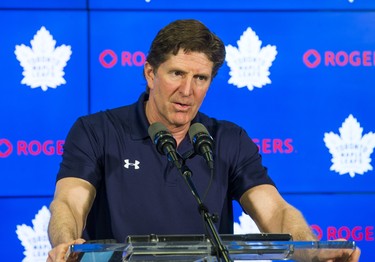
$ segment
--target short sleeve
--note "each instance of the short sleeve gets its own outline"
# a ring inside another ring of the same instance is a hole
[[[93,127],[95,126],[83,117],[77,120],[73,125],[68,134],[63,149],[64,149],[62,159],[57,176],[57,180],[67,177],[74,177],[83,179],[91,183],[94,187],[98,187],[102,178],[102,160],[103,154],[101,148],[100,138]]]
[[[232,134],[232,148],[234,148],[232,161],[234,162],[233,168],[229,178],[230,192],[234,199],[239,200],[244,193],[249,189],[256,186],[263,184],[270,184],[275,186],[273,180],[269,177],[267,168],[262,164],[262,157],[259,153],[258,146],[253,142],[244,129],[240,128],[236,131],[237,135]]]

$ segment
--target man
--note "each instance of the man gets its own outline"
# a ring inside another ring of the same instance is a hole
[[[203,157],[193,157],[186,162],[192,171],[195,184],[199,192],[206,192],[204,202],[211,212],[220,215],[216,225],[220,234],[233,232],[232,200],[237,199],[263,232],[290,233],[295,240],[316,240],[300,212],[285,201],[278,192],[262,164],[258,149],[243,129],[232,123],[211,118],[198,111],[212,81],[225,59],[225,47],[222,41],[200,22],[195,20],[177,20],[159,31],[151,46],[144,68],[144,75],[147,82],[147,90],[135,104],[79,118],[71,130],[65,142],[63,160],[58,175],[54,199],[50,206],[51,214],[49,237],[54,248],[49,254],[48,261],[62,261],[69,245],[83,242],[88,239],[115,239],[119,242],[124,242],[127,235],[156,234],[205,234],[204,226],[195,201],[173,163],[158,152],[147,131],[151,124],[162,123],[176,140],[177,150],[182,156],[193,149],[187,132],[193,123],[198,122],[205,126],[214,139],[214,175],[211,182],[210,170]],[[333,255],[322,255],[318,258],[303,254],[295,258],[303,261],[358,261],[360,252],[357,248],[348,260],[349,251],[341,250]]]

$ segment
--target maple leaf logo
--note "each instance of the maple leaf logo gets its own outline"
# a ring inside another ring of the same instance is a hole
[[[239,218],[239,221],[240,223],[235,222],[234,225],[233,230],[234,228],[234,234],[241,234],[254,233],[258,233],[260,232],[254,221],[250,218],[251,217],[243,212]]]
[[[341,175],[349,173],[350,177],[354,177],[356,173],[362,175],[366,172],[374,168],[370,165],[371,160],[370,156],[375,146],[375,134],[371,132],[362,136],[363,129],[355,118],[350,114],[345,120],[340,129],[339,127],[340,136],[332,132],[324,134],[324,141],[329,150],[332,155],[332,165],[329,169],[337,172]]]
[[[36,214],[35,219],[32,220],[33,228],[24,224],[20,225],[17,225],[17,229],[16,232],[21,243],[25,249],[24,253],[25,257],[22,262],[45,262],[48,256],[48,253],[51,249],[51,245],[48,238],[47,230],[50,218],[50,213],[47,207],[43,206],[41,210]]]
[[[20,64],[24,69],[23,73],[24,78],[22,79],[21,83],[29,86],[33,88],[41,87],[42,91],[47,91],[48,87],[53,88],[66,83],[65,79],[63,77],[65,73],[63,70],[72,53],[70,46],[62,45],[55,48],[56,42],[48,30],[43,25],[31,41],[31,48],[23,44],[21,45],[16,45],[15,52],[16,57]]]
[[[256,87],[261,88],[265,85],[271,83],[269,76],[270,74],[269,70],[277,54],[276,47],[269,45],[261,48],[262,43],[254,31],[249,27],[242,35],[237,43],[238,45],[238,49],[230,45],[226,46],[226,61],[231,70],[229,74],[231,77],[228,81],[229,84],[233,84],[239,88],[247,87],[251,92]]]

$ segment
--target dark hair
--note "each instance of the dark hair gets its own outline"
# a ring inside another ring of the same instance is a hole
[[[177,20],[169,24],[158,32],[152,43],[146,60],[154,69],[156,71],[160,65],[168,59],[171,54],[176,55],[181,48],[186,52],[203,52],[213,64],[212,74],[212,78],[216,76],[219,69],[222,65],[225,59],[225,46],[221,39],[212,32],[201,22],[193,19],[188,19],[186,20]]]

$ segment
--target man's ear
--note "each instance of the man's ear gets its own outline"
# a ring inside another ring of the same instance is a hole
[[[146,61],[144,65],[144,75],[147,82],[147,86],[151,89],[153,89],[153,83],[155,75],[154,72],[154,68]]]

